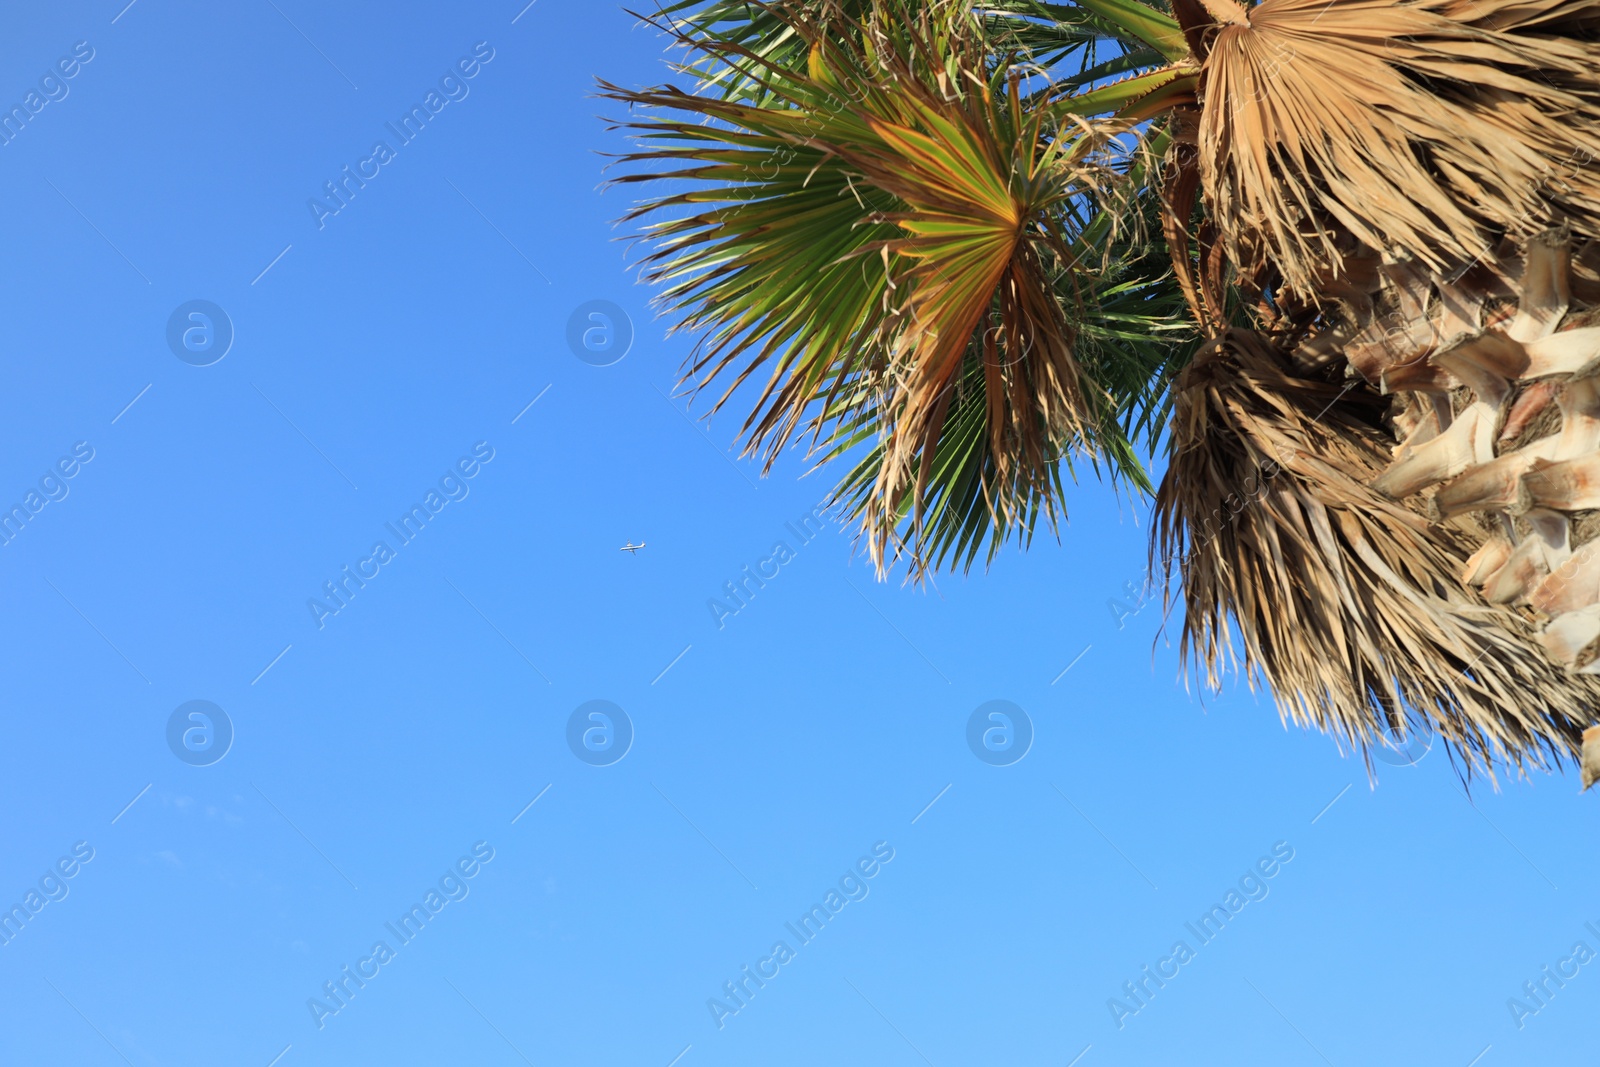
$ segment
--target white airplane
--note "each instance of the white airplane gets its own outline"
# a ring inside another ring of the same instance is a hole
[[[637,551],[646,547],[646,543],[642,542],[637,545],[633,544],[630,539],[627,543],[618,550],[630,552],[628,553],[636,555]]]

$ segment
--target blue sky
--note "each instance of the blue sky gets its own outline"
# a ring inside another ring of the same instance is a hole
[[[0,948],[0,1062],[145,1065],[478,1064],[1069,1064],[1511,1064],[1577,1058],[1600,999],[1600,963],[1581,963],[1575,944],[1600,952],[1598,812],[1571,775],[1516,781],[1463,798],[1442,752],[1368,777],[1328,739],[1282,728],[1268,699],[1242,689],[1202,702],[1183,687],[1154,602],[1119,619],[1108,604],[1142,579],[1145,507],[1083,484],[1063,536],[926,591],[875,582],[844,531],[795,532],[829,486],[796,452],[765,478],[729,454],[734,419],[690,420],[672,390],[690,339],[665,337],[613,225],[630,193],[599,188],[607,133],[593,77],[636,85],[664,78],[662,40],[615,6],[569,2],[321,5],[299,0],[73,2],[9,6],[0,45],[0,104],[24,108],[0,154],[9,221],[0,268],[0,498],[25,510],[0,552],[4,724],[0,904],[23,907]],[[968,748],[968,719],[991,700],[1022,708],[1034,736],[1022,759],[997,767]],[[567,340],[573,312],[597,300],[622,308],[635,336],[621,359],[578,359]],[[593,700],[622,709],[632,744],[594,754],[605,720],[568,721]],[[737,613],[719,618],[707,602],[753,571],[768,575]],[[232,741],[216,760],[219,719],[169,721],[192,700],[222,709]],[[1237,910],[1208,942],[1188,929],[1237,888]],[[390,129],[433,91],[437,109],[407,144]],[[348,169],[366,180],[334,213],[323,187]],[[218,319],[188,320],[191,300],[220,308],[233,338],[217,359]],[[1555,993],[1518,1018],[1507,1002],[1541,979]],[[789,929],[816,904],[828,918],[808,942]],[[724,991],[748,969],[770,976],[746,999]]]

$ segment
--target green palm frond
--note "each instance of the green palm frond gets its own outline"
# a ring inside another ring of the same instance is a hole
[[[1149,485],[1118,409],[1148,411],[1138,400],[1165,374],[1177,351],[1160,337],[1175,323],[1172,306],[1146,281],[1135,285],[1105,269],[1106,247],[1130,233],[1125,124],[1087,119],[1023,105],[1019,65],[992,49],[986,25],[961,3],[880,3],[852,33],[826,33],[794,11],[783,15],[808,48],[804,71],[785,68],[743,45],[716,37],[693,41],[709,57],[764,84],[762,101],[692,95],[671,87],[634,91],[602,83],[606,95],[645,111],[623,124],[640,144],[624,161],[641,166],[616,182],[672,181],[679,190],[647,199],[628,213],[654,245],[643,268],[682,327],[703,333],[691,376],[728,383],[713,411],[762,367],[766,382],[741,432],[767,463],[805,427],[833,453],[874,436],[873,485],[855,496],[853,511],[879,566],[929,535],[927,503],[939,503],[936,529],[990,522],[1001,534],[1059,516],[1061,454],[1077,450],[1142,488]],[[1142,337],[1130,358],[1112,343]]]
[[[856,456],[833,498],[847,517],[860,521],[873,507],[892,506],[893,512],[879,516],[878,524],[894,526],[889,562],[903,554],[910,556],[908,579],[922,578],[929,570],[970,568],[981,551],[986,565],[1010,539],[1025,549],[1043,520],[1054,534],[1063,486],[1058,466],[1044,483],[1004,486],[1000,464],[989,448],[981,353],[969,352],[953,397],[945,431],[931,460],[921,524],[915,522],[913,496],[909,490],[893,501],[880,501],[874,494],[885,455],[876,429],[885,416],[867,397],[856,407],[845,401],[821,456],[821,464]],[[1199,342],[1182,298],[1166,272],[1165,249],[1149,245],[1139,253],[1128,247],[1101,268],[1103,280],[1077,323],[1076,357],[1086,376],[1117,402],[1104,415],[1117,429],[1098,435],[1102,454],[1087,453],[1094,470],[1143,494],[1154,491],[1140,455],[1155,453],[1173,403],[1169,387]],[[1052,450],[1072,474],[1077,441],[1054,442]],[[995,507],[995,497],[1013,499],[1011,508]]]

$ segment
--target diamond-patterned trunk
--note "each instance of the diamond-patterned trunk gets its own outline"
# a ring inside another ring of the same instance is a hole
[[[1352,367],[1394,398],[1393,425],[1400,448],[1373,486],[1396,499],[1420,497],[1434,519],[1474,534],[1481,542],[1460,577],[1489,601],[1523,613],[1540,626],[1540,642],[1555,663],[1578,673],[1600,674],[1600,470],[1600,249],[1593,240],[1575,253],[1565,231],[1551,231],[1530,241],[1525,249],[1447,280],[1393,264],[1376,268],[1370,308],[1352,300],[1361,328],[1342,348]]]

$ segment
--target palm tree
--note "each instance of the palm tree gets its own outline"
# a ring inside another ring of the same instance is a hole
[[[1576,760],[1600,702],[1600,65],[1600,0],[1176,0],[1160,8],[1135,0],[780,0],[769,3],[679,2],[656,20],[688,48],[691,89],[603,87],[637,140],[618,182],[651,184],[631,214],[650,246],[644,269],[679,326],[701,336],[685,379],[752,404],[741,432],[767,465],[801,434],[823,460],[849,464],[836,495],[881,573],[903,560],[914,579],[942,566],[965,568],[1062,517],[1062,471],[1082,462],[1155,502],[1151,566],[1183,600],[1182,657],[1214,689],[1230,669],[1270,688],[1284,719],[1319,727],[1363,752],[1387,734],[1432,727],[1469,774]],[[1166,476],[1154,487],[1139,456],[1165,447]]]

